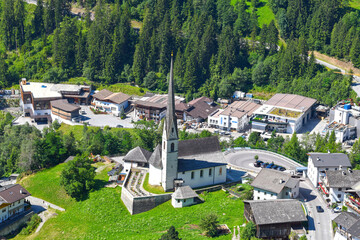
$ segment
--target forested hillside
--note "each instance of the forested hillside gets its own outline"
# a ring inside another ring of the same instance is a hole
[[[255,87],[263,91],[296,93],[316,98],[321,102],[330,105],[351,95],[351,78],[329,72],[315,63],[314,57],[307,58],[309,50],[318,50],[341,57],[351,59],[355,65],[360,61],[360,50],[358,32],[359,12],[348,6],[347,1],[333,0],[285,0],[279,1],[211,0],[164,0],[100,1],[37,0],[37,5],[29,5],[20,0],[2,0],[0,9],[1,13],[1,25],[2,47],[0,63],[0,87],[7,87],[17,83],[22,76],[32,80],[51,82],[62,82],[72,78],[82,77],[95,83],[112,84],[122,82],[128,82],[157,91],[166,91],[166,78],[169,71],[170,53],[174,51],[176,91],[185,95],[187,99],[203,95],[214,98],[221,97],[229,98],[234,90],[247,91]],[[86,15],[81,18],[71,17],[70,10],[72,5],[87,8]],[[275,14],[276,21],[260,26],[258,19],[265,22],[262,14],[269,14],[270,8]],[[132,19],[142,22],[142,29],[133,29],[130,23]],[[95,12],[94,19],[90,14],[90,10]]]

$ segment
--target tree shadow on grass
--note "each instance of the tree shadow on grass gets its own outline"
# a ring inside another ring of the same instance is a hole
[[[107,182],[107,181],[99,179],[95,179],[94,182],[95,182],[94,185],[93,189],[89,192],[90,191],[84,192],[83,192],[81,196],[75,198],[78,202],[87,200],[89,197],[89,193],[95,191],[97,191],[103,188]]]

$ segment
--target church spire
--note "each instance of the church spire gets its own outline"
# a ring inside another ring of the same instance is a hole
[[[177,120],[177,118],[175,112],[175,101],[174,92],[173,71],[173,53],[171,53],[171,59],[170,74],[168,90],[168,99],[166,117],[166,121],[165,125],[166,135],[167,139],[178,139]]]

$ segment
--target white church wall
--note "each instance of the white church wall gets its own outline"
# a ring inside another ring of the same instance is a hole
[[[178,178],[180,178],[184,180],[184,184],[188,185],[193,188],[201,187],[211,185],[222,183],[226,181],[226,170],[225,166],[220,166],[218,167],[206,168],[197,170],[182,172],[178,172]],[[222,168],[221,173],[221,175],[219,175],[220,168]],[[202,172],[202,177],[201,174],[201,170]]]
[[[161,169],[156,168],[150,164],[149,171],[149,184],[154,185],[161,185]]]
[[[226,166],[224,165],[216,167],[215,166],[214,182],[213,184],[218,184],[226,182]]]

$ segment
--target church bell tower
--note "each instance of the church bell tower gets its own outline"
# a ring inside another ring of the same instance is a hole
[[[166,118],[164,124],[162,139],[162,167],[163,165],[162,174],[162,186],[165,191],[172,191],[174,187],[174,181],[177,177],[178,161],[178,139],[177,118],[175,112],[175,99],[174,94],[173,71],[173,54],[171,54],[171,58],[170,75],[168,89],[168,100],[167,105]]]

